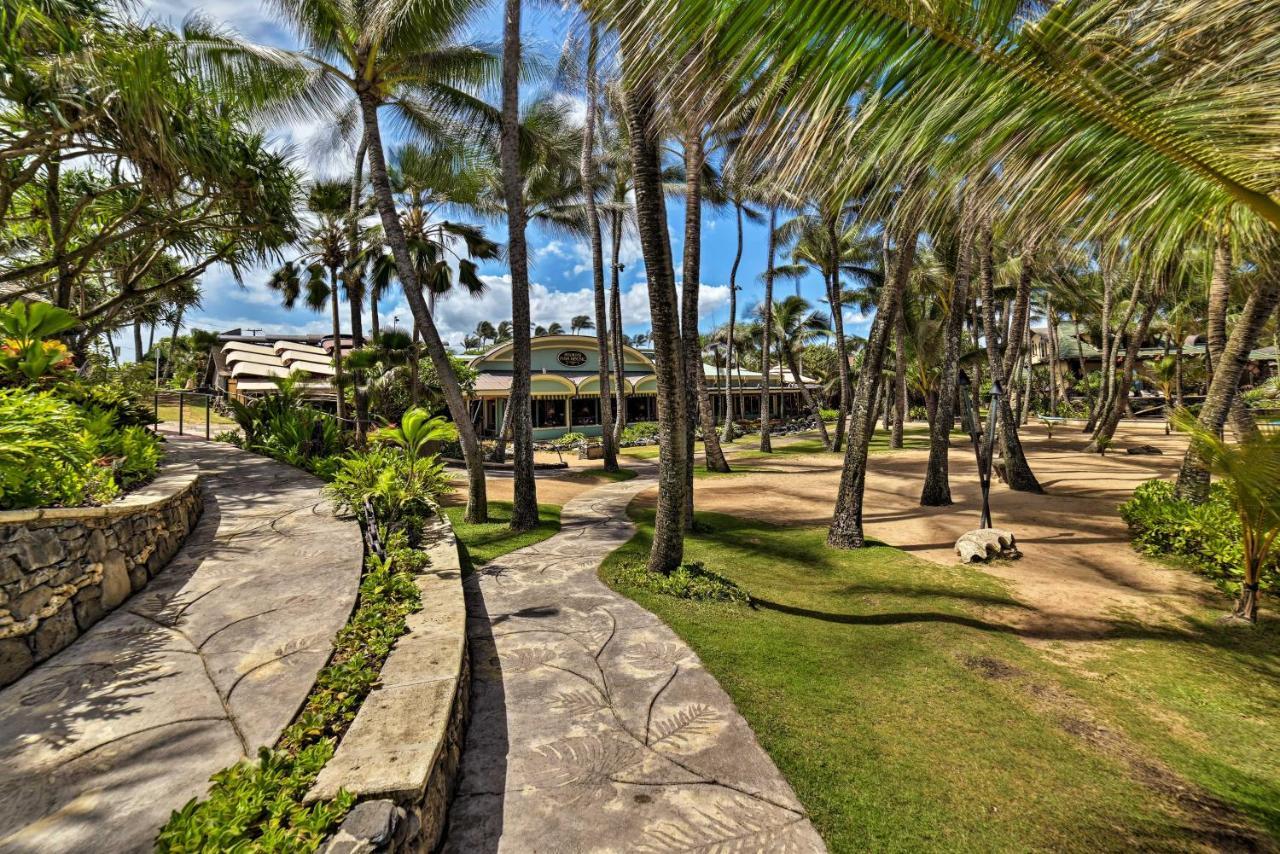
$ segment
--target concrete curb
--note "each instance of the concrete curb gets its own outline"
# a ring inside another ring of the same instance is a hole
[[[359,803],[321,850],[330,853],[364,851],[433,851],[444,832],[446,813],[457,776],[467,716],[470,683],[461,559],[458,542],[447,519],[441,513],[423,534],[432,565],[417,578],[423,608],[407,618],[408,630],[397,642],[382,669],[378,686],[369,694],[345,736],[306,797],[307,803],[334,798],[341,789],[354,794]]]

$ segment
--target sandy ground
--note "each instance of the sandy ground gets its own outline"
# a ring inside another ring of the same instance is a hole
[[[1118,622],[1159,620],[1176,611],[1203,604],[1213,593],[1211,586],[1192,574],[1163,567],[1135,553],[1116,509],[1144,479],[1175,475],[1185,444],[1181,436],[1166,437],[1160,424],[1125,423],[1106,457],[1079,452],[1085,441],[1078,430],[1057,428],[1051,441],[1042,425],[1029,425],[1022,435],[1030,463],[1046,494],[1016,493],[997,481],[990,494],[994,525],[1014,532],[1024,558],[987,565],[985,570],[1011,583],[1014,594],[1027,608],[999,615],[1031,640],[1093,639],[1112,630]],[[868,535],[930,561],[955,564],[954,542],[961,534],[978,526],[981,498],[971,446],[957,443],[949,456],[953,506],[925,508],[918,504],[928,452],[908,449],[872,456],[863,519]],[[698,508],[784,524],[824,525],[829,522],[841,470],[831,454],[743,462],[754,473],[698,480],[694,497]],[[1141,444],[1154,445],[1165,452],[1159,456],[1126,455],[1124,449]]]
[[[1024,428],[1023,439],[1031,465],[1045,490],[1044,496],[1013,492],[997,481],[990,496],[995,526],[1013,531],[1024,556],[1020,561],[1001,562],[982,568],[1009,582],[1024,608],[983,615],[1010,624],[1030,641],[1090,640],[1112,632],[1120,623],[1161,621],[1174,613],[1204,604],[1214,593],[1212,587],[1194,575],[1164,567],[1135,553],[1116,508],[1142,480],[1175,474],[1185,444],[1180,437],[1166,437],[1159,423],[1124,423],[1107,457],[1079,452],[1085,441],[1076,428],[1056,428],[1053,441],[1038,423]],[[980,496],[971,446],[956,442],[950,458],[953,506],[929,509],[918,505],[927,451],[906,450],[874,454],[871,460],[864,519],[868,535],[936,563],[955,564],[954,542],[961,534],[978,526]],[[824,525],[829,522],[840,475],[840,456],[818,454],[741,459],[734,475],[698,478],[694,497],[698,508],[781,524]],[[541,472],[538,479],[539,501],[560,505],[601,482],[579,473],[600,463],[565,459],[572,466],[564,472]],[[491,499],[511,499],[510,475],[496,475],[488,481]],[[1130,456],[1123,450],[1142,443],[1162,448],[1162,456]],[[756,447],[750,437],[732,446],[730,459]],[[645,464],[623,458],[623,466]]]

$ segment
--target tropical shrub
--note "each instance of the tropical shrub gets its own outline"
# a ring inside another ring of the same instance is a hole
[[[819,414],[823,421],[831,422],[837,420],[839,416],[838,409],[820,408]],[[912,415],[912,419],[916,416]]]
[[[35,392],[25,389],[0,389],[0,510],[60,505],[71,506],[106,503],[116,496],[118,488],[110,466],[100,464],[99,438],[90,430],[85,414],[72,404],[59,399],[49,392]]]
[[[1200,505],[1177,499],[1173,482],[1156,479],[1145,482],[1136,488],[1132,498],[1120,506],[1119,513],[1131,530],[1133,546],[1141,552],[1157,556],[1174,556],[1186,558],[1196,570],[1220,583],[1223,588],[1232,592],[1238,591],[1243,574],[1244,558],[1241,522],[1233,506],[1227,483],[1216,482],[1210,488],[1208,501]],[[1280,579],[1280,555],[1273,554],[1263,572],[1262,587],[1274,587]]]
[[[240,447],[272,457],[293,466],[305,469],[323,477],[333,469],[330,458],[342,451],[344,440],[337,420],[328,414],[305,404],[302,399],[298,375],[276,380],[278,392],[242,401],[231,399],[226,400],[228,411],[244,435]]]
[[[16,301],[0,308],[0,385],[22,385],[48,381],[69,374],[72,369],[70,353],[60,341],[52,340],[54,336],[74,326],[78,321],[73,313],[45,303]]]
[[[909,407],[907,420],[914,421],[924,421],[928,420],[928,412],[926,406],[916,405]]]
[[[624,446],[648,443],[659,436],[659,426],[657,422],[638,422],[625,425],[621,437],[621,442]]]

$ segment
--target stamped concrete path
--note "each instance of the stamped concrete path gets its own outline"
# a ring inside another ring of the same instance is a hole
[[[590,852],[734,851],[805,852],[825,850],[794,794],[729,698],[687,645],[651,613],[605,587],[595,574],[602,559],[632,536],[625,508],[635,494],[655,484],[650,478],[606,485],[572,499],[562,509],[560,534],[485,565],[467,581],[469,636],[473,668],[472,705],[458,791],[451,808],[446,851],[465,853],[504,851],[522,854]]]
[[[336,519],[319,492],[320,481],[298,470],[221,444],[172,439],[169,459],[200,466],[205,512],[176,558],[150,584],[67,648],[0,693],[0,852],[151,851],[155,834],[173,809],[206,792],[210,774],[273,743],[294,715],[328,656],[333,635],[350,614],[357,588],[363,551],[357,524]]]

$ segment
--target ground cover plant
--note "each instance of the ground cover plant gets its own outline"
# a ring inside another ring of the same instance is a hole
[[[1034,648],[1019,637],[1011,619],[1022,608],[996,579],[966,567],[934,565],[880,544],[848,553],[826,550],[822,528],[782,528],[722,515],[700,513],[685,556],[749,593],[752,605],[677,598],[638,581],[652,534],[652,510],[632,508],[639,533],[603,564],[602,580],[657,614],[690,644],[729,694],[800,797],[831,850],[1025,850],[1028,846],[1062,850],[1181,849],[1199,844],[1265,847],[1280,836],[1280,783],[1268,758],[1280,748],[1280,737],[1268,723],[1280,712],[1280,685],[1258,674],[1277,672],[1280,621],[1265,619],[1253,633],[1224,630],[1210,612],[1158,627],[1118,622],[1114,632],[1060,651],[1057,642]]]

